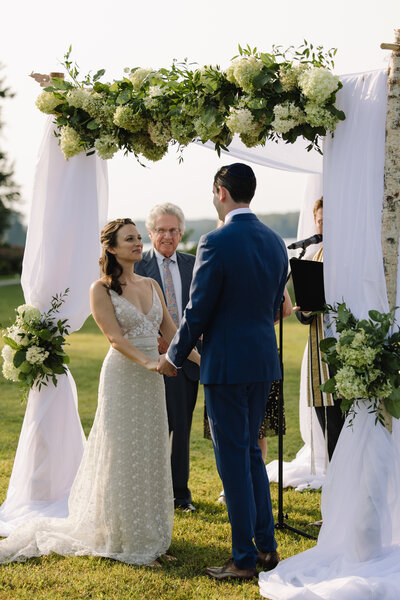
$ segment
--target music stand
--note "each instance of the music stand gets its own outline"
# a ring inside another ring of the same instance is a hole
[[[325,304],[324,290],[323,285],[323,263],[315,261],[301,260],[293,257],[290,261],[297,305],[301,306],[306,310],[322,310]],[[284,378],[283,355],[283,300],[280,307],[279,322],[279,357],[282,376],[279,386],[278,409],[278,520],[275,526],[276,529],[287,530],[291,531],[309,539],[316,540],[316,537],[304,531],[291,526],[286,521],[289,515],[284,513],[283,502],[283,409],[284,403],[283,384]],[[309,293],[310,289],[314,289],[314,293],[309,298]],[[304,263],[310,263],[315,266],[308,265]],[[309,285],[311,277],[312,285]],[[299,303],[303,301],[303,306]]]

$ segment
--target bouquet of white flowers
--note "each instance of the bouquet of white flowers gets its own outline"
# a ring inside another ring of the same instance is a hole
[[[25,397],[33,386],[37,386],[39,390],[51,380],[56,387],[57,383],[57,375],[65,374],[67,370],[66,365],[70,359],[64,351],[65,337],[68,333],[69,326],[66,319],[56,321],[55,316],[69,291],[67,288],[64,293],[55,295],[52,299],[50,311],[43,314],[36,308],[26,304],[19,306],[16,310],[17,315],[13,324],[1,333],[5,344],[2,351],[3,363],[3,374],[6,379],[19,383]]]
[[[377,420],[383,422],[383,415],[381,409],[382,403],[389,414],[396,418],[400,418],[400,330],[390,333],[395,323],[393,312],[384,313],[374,310],[368,311],[369,319],[358,320],[343,302],[334,308],[329,305],[328,309],[334,316],[338,338],[328,337],[320,342],[320,347],[324,355],[323,359],[328,363],[334,376],[320,387],[324,392],[337,394],[341,399],[341,408],[343,412],[355,415],[357,403],[367,401],[370,412],[375,412]]]

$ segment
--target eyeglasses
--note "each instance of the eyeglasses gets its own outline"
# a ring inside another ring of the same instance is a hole
[[[163,228],[157,228],[153,230],[156,234],[162,236],[167,234],[168,232],[171,236],[175,236],[179,234],[180,233],[180,229],[176,228],[165,229]]]

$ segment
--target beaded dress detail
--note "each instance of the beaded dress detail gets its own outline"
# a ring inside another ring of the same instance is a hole
[[[97,411],[78,472],[71,490],[69,501],[69,515],[67,519],[45,518],[34,519],[18,528],[6,539],[0,542],[0,562],[22,561],[29,557],[44,555],[54,552],[63,555],[87,555],[102,556],[133,564],[148,564],[167,551],[171,540],[174,508],[170,464],[169,437],[163,378],[157,373],[148,371],[130,360],[111,347],[101,369]],[[140,350],[154,359],[158,359],[157,337],[162,315],[162,305],[153,286],[153,304],[146,316],[126,299],[110,290],[110,296],[117,319],[126,338]]]

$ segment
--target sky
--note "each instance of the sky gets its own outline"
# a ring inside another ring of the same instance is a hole
[[[0,29],[0,61],[4,67],[0,74],[15,94],[14,98],[2,102],[2,120],[4,124],[0,144],[14,166],[16,182],[21,186],[22,202],[18,209],[28,218],[37,156],[46,118],[34,105],[40,90],[38,84],[27,75],[33,71],[45,73],[61,70],[60,63],[69,46],[82,74],[102,68],[106,70],[105,81],[121,78],[125,67],[169,67],[173,59],[185,59],[198,65],[213,64],[226,68],[237,51],[239,44],[257,47],[259,51],[270,52],[273,44],[298,47],[304,40],[326,48],[338,48],[335,63],[335,74],[344,74],[386,68],[390,52],[379,49],[380,43],[394,41],[394,29],[400,28],[400,0],[313,0],[274,2],[267,0],[209,0],[198,1],[154,0],[140,2],[123,0],[69,0],[65,2],[20,0],[3,5]],[[131,156],[126,157],[120,152],[108,163],[109,179],[109,218],[128,216],[137,220],[144,219],[153,204],[170,201],[180,205],[188,219],[215,218],[211,192],[213,176],[220,166],[237,160],[228,156],[218,157],[214,151],[193,144],[184,151],[184,162],[179,164],[175,148],[161,161],[144,168]],[[299,210],[306,184],[306,175],[273,170],[258,165],[254,167],[258,181],[257,192],[252,204],[254,210],[260,214]]]

